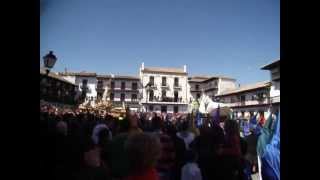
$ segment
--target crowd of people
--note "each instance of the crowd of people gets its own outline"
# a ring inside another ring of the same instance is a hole
[[[257,139],[253,130],[251,136],[241,137],[238,122],[230,119],[227,115],[219,114],[219,121],[210,122],[199,127],[197,133],[195,133],[191,115],[170,116],[153,113],[138,113],[127,111],[123,118],[114,117],[110,114],[76,109],[61,109],[48,105],[42,105],[40,109],[40,125],[43,148],[41,150],[41,170],[46,175],[45,179],[52,178],[56,179],[93,180],[99,179],[144,180],[207,180],[215,179],[224,180],[251,180],[251,174],[258,172],[255,147]]]

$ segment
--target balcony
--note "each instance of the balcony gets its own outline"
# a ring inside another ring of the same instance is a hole
[[[192,88],[191,87],[190,92],[201,92],[201,91],[200,87],[199,89]]]
[[[206,91],[209,91],[218,89],[218,88],[217,84],[211,83],[207,85],[204,87],[205,92]]]
[[[91,92],[90,91],[90,87],[89,89],[88,85],[80,85],[80,89],[83,91]]]
[[[182,86],[177,84],[174,84],[174,89],[176,89],[181,90],[182,88]]]
[[[118,91],[123,92],[139,92],[139,89],[137,89],[127,88],[123,89],[119,87],[116,87],[112,89],[111,87],[111,91],[115,91],[120,92]]]
[[[151,101],[148,99],[147,103],[162,104],[187,104],[187,101],[183,100],[182,97],[176,99],[173,97],[157,97],[155,95]]]
[[[103,85],[97,85],[96,88],[97,91],[104,91],[104,89]]]
[[[161,84],[161,88],[164,89],[169,89],[169,88],[168,84]]]
[[[113,105],[119,106],[120,105],[121,107],[122,103],[124,103],[129,105],[133,104],[131,105],[135,105],[139,104],[139,100],[137,99],[133,99],[129,100],[127,99],[126,101],[116,100],[117,101],[112,101]]]
[[[280,103],[280,96],[273,96],[275,97],[270,97],[270,103]]]
[[[232,107],[250,106],[268,105],[270,101],[269,100],[268,98],[262,98],[264,99],[255,100],[239,101],[238,102],[226,103],[227,106]]]
[[[158,87],[154,85],[150,85],[150,89],[152,89],[156,90],[157,88]]]

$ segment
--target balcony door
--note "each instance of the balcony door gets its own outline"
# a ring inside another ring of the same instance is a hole
[[[154,94],[153,90],[150,90],[149,95],[149,101],[153,101]]]
[[[166,97],[166,90],[162,90],[162,95],[161,93],[162,97],[162,102]]]
[[[154,76],[150,76],[149,79],[149,83],[152,87],[154,84]]]
[[[162,86],[166,86],[167,82],[166,84],[166,77],[162,77]]]
[[[174,79],[174,86],[177,87],[179,86],[179,79],[180,78],[176,77]]]
[[[178,91],[174,91],[174,102],[178,102]]]

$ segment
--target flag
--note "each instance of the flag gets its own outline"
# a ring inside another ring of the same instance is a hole
[[[257,124],[255,130],[254,128],[254,133],[257,137],[258,136],[261,134],[261,131],[263,127],[262,128],[261,124]]]
[[[266,145],[264,152],[261,157],[262,169],[261,169],[263,177],[266,179],[276,180],[280,180],[280,113],[276,115],[275,127],[273,133],[273,135],[270,143]]]
[[[261,116],[260,119],[259,124],[262,126],[264,126],[265,122],[265,120],[264,116]]]
[[[250,125],[248,121],[244,121],[243,124],[243,134],[244,136],[248,136],[250,133]]]
[[[254,115],[250,120],[250,124],[249,122],[250,128],[251,130],[255,130],[257,126],[257,115]]]
[[[262,127],[260,136],[259,136],[257,144],[257,152],[262,158],[262,156],[264,153],[265,148],[267,144],[269,144],[272,138],[273,133],[271,127],[272,129],[272,114],[271,112],[267,120],[266,121],[265,125]]]
[[[218,107],[216,111],[213,112],[215,112],[213,116],[213,124],[218,125],[219,125],[220,121],[220,107],[218,104]]]
[[[197,111],[196,116],[196,127],[198,128],[202,125],[202,121],[200,120],[202,120],[200,114],[201,113]]]

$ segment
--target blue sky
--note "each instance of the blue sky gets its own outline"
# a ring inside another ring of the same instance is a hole
[[[280,0],[223,0],[219,1],[211,0],[43,0],[43,6],[41,6],[40,27],[40,60],[50,49],[59,57],[53,71],[62,71],[66,68],[70,71],[91,71],[104,74],[114,74],[137,75],[142,61],[148,66],[181,67],[187,63],[189,75],[223,75],[236,78],[239,84],[253,83],[258,81],[269,80],[269,73],[260,69],[260,67],[280,57]]]

